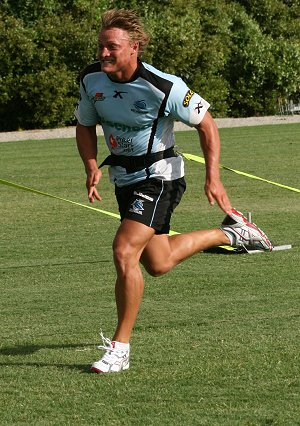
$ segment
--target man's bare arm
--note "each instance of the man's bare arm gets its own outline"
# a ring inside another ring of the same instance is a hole
[[[97,141],[96,126],[91,126],[87,127],[77,123],[76,132],[76,137],[78,150],[84,164],[87,177],[86,181],[86,185],[88,193],[89,200],[93,203],[96,198],[99,202],[102,199],[97,190],[96,186],[99,182],[102,176],[102,172],[98,169],[97,160]]]
[[[206,169],[205,192],[211,206],[216,201],[221,209],[228,214],[231,212],[231,205],[226,192],[220,179],[220,170],[219,166],[220,162],[220,139],[217,126],[209,112],[206,113],[201,123],[196,128],[199,134],[201,146],[204,156],[206,164]]]

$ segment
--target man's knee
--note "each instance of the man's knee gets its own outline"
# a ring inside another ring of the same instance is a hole
[[[171,268],[171,266],[165,263],[163,264],[149,264],[145,262],[142,262],[143,265],[148,274],[154,277],[158,277],[163,275],[167,273]]]
[[[113,250],[113,256],[116,263],[119,264],[127,263],[133,256],[134,255],[134,251],[132,247],[125,239],[120,239],[120,238],[114,240],[112,248]]]
[[[146,245],[153,236],[154,230],[140,223],[129,220],[124,219],[114,239],[113,244],[113,250],[114,258],[117,263],[138,264],[141,253]]]

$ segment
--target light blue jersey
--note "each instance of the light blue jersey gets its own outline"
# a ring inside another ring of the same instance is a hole
[[[137,70],[131,80],[125,83],[114,82],[110,80],[106,73],[101,71],[100,63],[96,62],[86,68],[82,74],[80,84],[80,98],[75,113],[76,117],[81,125],[90,126],[101,124],[109,151],[115,155],[130,156],[139,156],[164,151],[174,146],[174,121],[178,120],[190,126],[195,126],[200,123],[209,107],[209,103],[188,88],[184,82],[176,76],[164,73],[145,63],[139,62]],[[110,177],[112,182],[119,186],[129,185],[150,177],[166,180],[174,180],[184,176],[184,164],[181,156],[174,156],[161,159],[145,169],[130,173],[123,166],[110,166]]]

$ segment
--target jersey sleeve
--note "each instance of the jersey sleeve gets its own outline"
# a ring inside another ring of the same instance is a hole
[[[180,78],[176,78],[170,93],[167,103],[166,112],[176,119],[190,126],[195,126],[199,124],[202,120],[206,112],[210,106],[210,104],[198,94],[191,90]]]
[[[91,99],[90,100],[88,96],[82,83],[81,81],[80,84],[80,94],[78,103],[74,112],[74,114],[79,123],[80,124],[84,126],[92,126],[100,123],[99,117],[95,108],[94,104]]]

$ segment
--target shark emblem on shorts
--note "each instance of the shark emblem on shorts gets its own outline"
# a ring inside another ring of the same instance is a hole
[[[137,214],[142,215],[142,213],[144,209],[143,204],[143,200],[139,199],[136,199],[132,204],[131,210],[130,208],[129,211]]]

